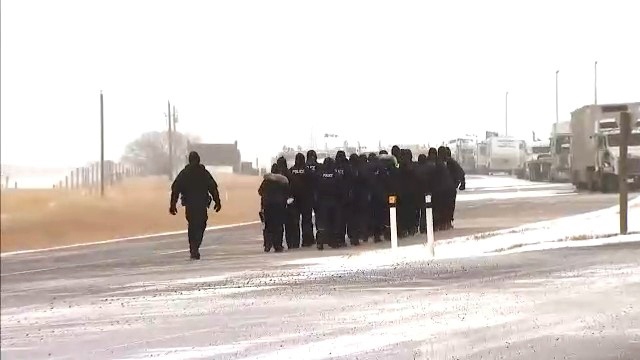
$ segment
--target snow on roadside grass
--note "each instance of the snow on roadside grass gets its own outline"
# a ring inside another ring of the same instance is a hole
[[[504,230],[461,237],[435,242],[435,258],[431,258],[427,244],[401,246],[397,249],[385,249],[366,252],[351,255],[295,260],[287,264],[307,265],[305,270],[315,273],[339,273],[360,271],[370,269],[391,267],[404,263],[453,258],[494,255],[498,253],[511,253],[515,252],[574,246],[589,246],[634,241],[640,241],[640,222],[633,220],[640,219],[640,196],[629,202],[629,235],[617,236],[619,215],[617,206],[588,213],[529,224]]]
[[[458,193],[456,200],[459,202],[474,201],[494,199],[497,200],[505,199],[528,198],[534,198],[558,196],[566,196],[578,194],[571,190],[541,190],[519,191],[502,192],[482,193],[477,194],[471,193]]]
[[[553,186],[558,184],[545,184],[535,183],[527,180],[519,179],[507,176],[477,176],[473,175],[468,177],[466,183],[468,189],[480,188],[487,189],[513,188],[516,187],[527,187],[533,185],[542,185]]]

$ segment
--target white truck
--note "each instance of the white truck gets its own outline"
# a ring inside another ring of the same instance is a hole
[[[470,174],[476,172],[476,162],[477,142],[474,137],[468,136],[455,139],[449,141],[447,146],[449,147],[452,153],[452,157],[458,162],[466,173]]]
[[[571,125],[570,121],[566,121],[553,124],[550,141],[551,166],[550,171],[550,182],[569,182],[571,178],[570,173],[570,161]]]
[[[523,142],[512,137],[504,137],[496,136],[487,139],[478,144],[478,161],[477,166],[480,173],[489,173],[502,172],[515,173],[520,169],[523,159],[522,155],[524,144]]]
[[[531,181],[549,181],[550,177],[551,159],[549,141],[536,141],[526,150],[527,157],[526,161],[523,165],[523,167],[518,174],[520,178],[525,178]]]
[[[487,174],[488,172],[487,163],[488,165],[488,144],[486,140],[478,142],[477,146],[476,157],[476,172],[480,174]]]
[[[640,102],[635,103],[600,105],[588,105],[571,112],[571,138],[570,157],[571,181],[578,189],[590,189],[594,191],[610,192],[617,191],[619,166],[618,161],[620,153],[620,111],[628,111],[632,114],[631,129],[628,145],[628,177],[627,181],[636,185],[640,185],[640,115]]]

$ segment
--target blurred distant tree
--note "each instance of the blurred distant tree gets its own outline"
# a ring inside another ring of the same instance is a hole
[[[123,156],[122,161],[133,166],[139,167],[144,175],[164,175],[169,174],[169,143],[167,131],[161,132],[155,131],[145,133],[127,145]],[[189,142],[198,142],[196,137],[183,134],[178,132],[173,132],[174,165],[184,164],[187,154]]]

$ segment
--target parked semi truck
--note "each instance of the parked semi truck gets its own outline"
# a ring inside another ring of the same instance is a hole
[[[477,143],[474,137],[463,137],[448,141],[448,146],[451,150],[452,156],[461,166],[466,173],[476,173],[476,161]]]
[[[571,125],[571,121],[564,121],[566,122],[553,123],[550,141],[551,169],[550,167],[550,181],[555,182],[568,182],[571,180],[570,171],[570,161]]]
[[[480,173],[490,173],[501,172],[516,173],[521,167],[522,159],[521,150],[524,143],[512,137],[491,137],[478,144],[478,169]]]
[[[535,141],[527,151],[527,158],[520,172],[519,177],[527,179],[531,181],[550,181],[551,158],[549,142],[547,141]]]
[[[590,189],[594,191],[610,192],[617,190],[619,169],[618,161],[620,153],[620,111],[628,111],[632,114],[631,131],[628,144],[628,159],[627,163],[628,177],[627,181],[636,185],[640,185],[640,102],[635,103],[600,105],[588,105],[571,112],[571,133],[570,160],[571,180],[578,189]]]

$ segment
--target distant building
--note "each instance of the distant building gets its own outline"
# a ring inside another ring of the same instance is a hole
[[[199,143],[188,143],[188,152],[195,151],[200,155],[201,163],[210,170],[217,172],[221,172],[236,173],[241,172],[241,155],[238,146],[238,142],[236,141],[232,144],[221,144]]]

